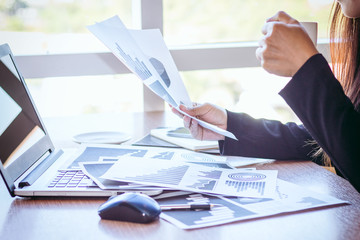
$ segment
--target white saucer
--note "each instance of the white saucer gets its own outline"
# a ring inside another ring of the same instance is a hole
[[[104,131],[102,132],[92,132],[75,135],[73,138],[73,141],[79,143],[88,143],[107,144],[119,144],[127,141],[131,139],[131,138],[132,137],[125,133],[120,132]]]

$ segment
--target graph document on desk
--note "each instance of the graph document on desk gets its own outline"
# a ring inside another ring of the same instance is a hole
[[[325,194],[316,193],[294,184],[278,179],[276,190],[276,195],[272,198],[258,198],[236,197],[229,197],[210,195],[199,193],[190,193],[185,195],[166,198],[159,196],[154,198],[162,205],[195,204],[216,204],[217,206],[209,210],[199,211],[168,211],[161,213],[161,217],[179,227],[185,229],[193,229],[218,225],[237,221],[260,218],[260,217],[271,216],[283,213],[294,213],[298,211],[323,207],[337,206],[345,204],[347,202]]]
[[[185,87],[175,64],[160,32],[158,29],[138,30],[128,30],[117,15],[108,19],[87,27],[116,57],[136,75],[141,79],[146,86],[165,101],[178,109],[179,105],[192,106],[192,103]],[[227,137],[235,139],[237,138],[231,133],[218,127],[190,116],[190,117],[199,122],[202,126]]]
[[[222,156],[205,154],[182,149],[175,149],[159,148],[155,147],[149,148],[137,146],[116,146],[94,145],[81,146],[76,156],[75,160],[68,165],[63,166],[66,169],[77,169],[80,167],[82,171],[96,183],[100,188],[105,190],[116,189],[132,189],[137,184],[129,184],[125,182],[114,181],[101,178],[101,176],[109,170],[119,159],[133,157],[141,159],[145,158],[150,161],[157,159],[165,160],[169,162],[175,161],[178,162],[184,162],[197,164],[200,166],[206,166],[225,169],[233,169],[233,167],[227,163],[227,158]],[[143,190],[145,185],[140,185]]]

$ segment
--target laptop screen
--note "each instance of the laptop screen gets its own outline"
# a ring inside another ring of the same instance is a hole
[[[41,123],[25,83],[14,62],[9,46],[6,44],[0,46],[0,136],[0,157],[2,165],[2,169],[9,180],[14,181],[22,174],[43,155],[52,148],[52,143],[48,137],[45,129]]]

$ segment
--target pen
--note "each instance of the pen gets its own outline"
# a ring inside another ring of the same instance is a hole
[[[220,206],[219,204],[179,204],[177,205],[161,205],[160,207],[162,211],[175,210],[209,210],[213,207]]]

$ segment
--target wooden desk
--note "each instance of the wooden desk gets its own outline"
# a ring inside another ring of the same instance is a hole
[[[182,230],[163,220],[148,224],[140,224],[103,220],[97,215],[97,207],[107,199],[51,198],[32,199],[20,198],[11,198],[1,179],[0,186],[0,238],[5,240],[16,239],[144,239],[264,239],[354,239],[360,239],[360,195],[348,182],[311,162],[303,161],[278,161],[255,166],[259,169],[277,169],[279,178],[319,192],[325,193],[349,201],[351,205],[307,211],[233,223],[220,226],[188,231]],[[168,125],[177,119],[162,113],[151,113],[147,114],[137,113],[135,114],[120,114],[112,116],[99,116],[81,117],[76,120],[67,118],[45,121],[50,133],[54,139],[57,146],[66,147],[77,146],[71,142],[71,135],[85,131],[96,130],[126,130],[134,135],[133,141],[149,132],[151,128]],[[127,127],[120,127],[125,123]],[[81,122],[86,119],[86,124]]]

